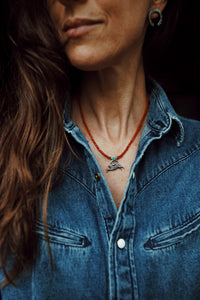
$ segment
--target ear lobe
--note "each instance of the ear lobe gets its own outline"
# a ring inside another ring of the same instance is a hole
[[[168,0],[153,0],[151,6],[151,10],[156,9],[158,9],[162,12],[167,4]],[[154,16],[151,17],[154,18]],[[156,16],[155,17],[156,19]]]

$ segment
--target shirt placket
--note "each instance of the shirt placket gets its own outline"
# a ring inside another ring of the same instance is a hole
[[[134,181],[133,176],[130,181],[128,189],[125,197],[119,211],[118,212],[116,220],[111,236],[109,244],[109,270],[110,292],[110,299],[125,300],[137,299],[134,296],[136,288],[136,279],[134,259],[133,250],[134,240],[134,236],[135,220],[133,207],[134,203]]]
[[[108,254],[109,288],[109,299],[116,300],[127,300],[137,299],[137,290],[136,271],[133,252],[135,220],[134,211],[134,198],[136,182],[136,176],[134,172],[134,168],[132,169],[124,198],[118,212],[115,205],[102,172],[96,163],[92,153],[88,153],[85,149],[85,155],[91,174],[95,180],[96,190],[96,198],[98,202],[102,217],[104,218],[108,243]]]

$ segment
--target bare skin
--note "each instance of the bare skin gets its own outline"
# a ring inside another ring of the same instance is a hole
[[[78,99],[80,99],[86,121],[96,142],[105,153],[111,156],[116,156],[122,153],[125,148],[128,144],[137,128],[146,106],[147,100],[147,95],[145,83],[145,75],[143,67],[142,50],[145,35],[148,25],[148,14],[151,9],[156,8],[163,10],[168,0],[91,0],[68,1],[49,0],[49,11],[64,47],[67,55],[72,65],[83,71],[83,77],[80,89],[77,94],[73,96],[72,107],[72,118],[78,125],[86,137],[95,156],[104,174],[117,208],[119,207],[122,200],[130,172],[131,166],[135,158],[144,122],[142,127],[132,145],[119,162],[125,169],[106,172],[109,162],[94,146],[89,136],[81,119],[78,103]],[[97,24],[88,27],[80,26],[78,30],[73,28],[67,31],[63,30],[63,25],[69,20],[76,23],[84,19],[96,21]]]

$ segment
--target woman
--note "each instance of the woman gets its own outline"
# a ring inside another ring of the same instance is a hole
[[[151,26],[156,28],[166,21],[167,15],[176,1],[164,0],[84,0],[70,1],[47,0],[47,7],[40,1],[20,3],[11,9],[9,26],[8,57],[9,65],[4,66],[4,83],[2,87],[1,173],[0,232],[1,266],[2,289],[1,294],[2,299],[166,299],[200,299],[200,257],[198,248],[200,236],[199,167],[199,123],[181,118],[174,112],[162,88],[145,74],[142,54],[147,28]]]

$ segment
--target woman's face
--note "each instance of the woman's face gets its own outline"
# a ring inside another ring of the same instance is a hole
[[[48,0],[49,12],[53,22],[59,34],[61,42],[64,46],[65,52],[72,65],[82,70],[98,70],[116,64],[125,57],[137,55],[141,50],[145,34],[148,25],[147,17],[150,9],[157,7],[162,8],[152,3],[165,2],[165,0]]]

